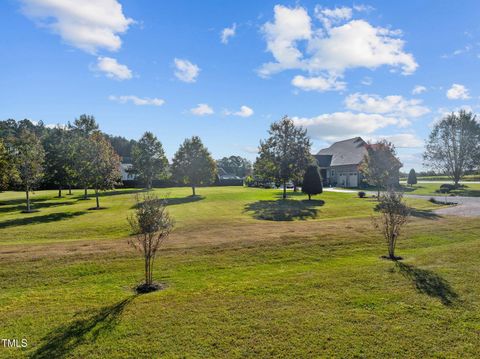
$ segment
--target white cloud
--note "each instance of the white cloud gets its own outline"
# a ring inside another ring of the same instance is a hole
[[[450,89],[447,90],[446,95],[448,99],[468,99],[470,98],[468,89],[463,85],[459,84],[453,84]]]
[[[359,136],[367,137],[372,134],[377,130],[390,126],[402,127],[404,124],[402,120],[395,117],[386,116],[378,114],[354,113],[348,112],[339,112],[324,114],[310,118],[305,118],[293,117],[294,123],[307,129],[309,135],[313,138],[324,140],[330,142],[352,137]]]
[[[190,113],[194,114],[192,115],[201,116],[210,115],[214,114],[214,110],[207,104],[198,104],[197,106],[191,109],[190,108]]]
[[[367,76],[363,78],[361,82],[362,85],[369,86],[373,84],[373,79],[370,77]]]
[[[95,54],[98,49],[105,49],[111,51],[116,51],[120,49],[122,42],[119,34],[125,33],[134,21],[123,14],[122,6],[117,0],[21,0],[23,4],[22,11],[26,16],[38,22],[40,26],[46,27],[60,35],[65,42],[71,45],[89,53]]]
[[[234,23],[230,28],[228,27],[223,29],[221,33],[221,42],[224,44],[228,44],[230,38],[234,36],[235,36],[236,30],[236,24]]]
[[[353,110],[370,113],[387,114],[404,117],[419,117],[431,111],[426,107],[421,105],[423,101],[415,99],[406,100],[402,96],[394,95],[382,97],[372,94],[367,94],[355,93],[348,96],[345,100],[345,104],[348,109]]]
[[[321,76],[313,77],[305,77],[301,75],[298,75],[293,78],[291,84],[305,91],[316,91],[321,92],[333,90],[336,91],[345,89],[346,83],[341,81],[337,81],[337,79],[333,77],[326,78]]]
[[[320,7],[322,6],[317,5],[314,11],[317,18],[323,23],[325,27],[329,27],[333,24],[337,23],[343,20],[351,20],[353,13],[352,8],[348,7],[337,7],[333,9],[325,8]]]
[[[181,59],[175,58],[174,63],[176,68],[175,75],[178,79],[184,82],[191,83],[195,82],[200,72],[200,68],[196,65],[185,59]]]
[[[274,21],[265,23],[262,29],[267,43],[267,49],[273,56],[276,61],[263,64],[258,72],[260,76],[266,77],[281,71],[291,69],[306,71],[312,75],[327,74],[323,77],[343,77],[345,70],[362,67],[372,69],[386,65],[395,69],[400,68],[404,76],[413,73],[418,66],[412,54],[408,53],[403,50],[405,42],[400,37],[401,31],[372,26],[367,21],[351,19],[351,8],[317,9],[317,16],[328,19],[330,25],[316,28],[312,25],[312,21],[306,10],[302,7],[290,8],[277,4],[274,8]]]
[[[119,64],[116,59],[108,57],[98,57],[97,59],[96,70],[100,71],[105,73],[107,77],[112,78],[118,80],[122,80],[131,79],[133,75],[131,70],[125,65]]]
[[[162,99],[158,98],[142,98],[132,95],[117,96],[111,95],[110,97],[109,95],[109,100],[124,104],[124,103],[131,102],[135,105],[142,106],[148,105],[157,106],[161,106],[166,102]]]
[[[243,117],[248,117],[252,116],[254,112],[253,109],[245,105],[242,105],[239,111],[233,112],[226,110],[225,113],[227,115],[231,115]]]
[[[383,139],[385,139],[390,142],[394,144],[396,148],[420,148],[424,146],[424,141],[416,136],[415,134],[407,133],[400,133],[398,134],[388,135],[384,135],[370,136],[368,140],[377,141]]]
[[[412,93],[413,94],[420,94],[427,91],[427,88],[425,86],[419,85],[417,85],[413,88]]]

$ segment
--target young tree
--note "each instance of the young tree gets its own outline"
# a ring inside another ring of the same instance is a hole
[[[159,288],[153,284],[153,265],[157,252],[161,245],[168,237],[173,228],[174,223],[165,207],[164,203],[154,196],[151,192],[143,193],[143,197],[136,196],[136,210],[128,219],[130,225],[135,236],[129,243],[136,249],[142,253],[145,262],[144,267],[145,283],[136,288],[138,292],[150,292]]]
[[[31,212],[30,193],[32,191],[42,178],[44,174],[43,164],[44,164],[45,155],[43,147],[38,137],[32,132],[28,130],[22,130],[14,142],[13,154],[15,169],[18,174],[19,181],[26,194],[26,203],[27,207],[26,212]]]
[[[427,142],[424,157],[424,164],[429,167],[446,174],[458,185],[466,170],[475,168],[480,163],[480,124],[476,121],[476,117],[472,112],[468,112],[461,110],[457,114],[453,113],[447,116],[439,122],[435,124]]]
[[[99,191],[103,190],[113,189],[121,176],[120,169],[120,157],[115,152],[109,141],[98,131],[92,134],[88,139],[88,145],[90,150],[88,152],[90,159],[91,166],[90,175],[88,182],[92,184],[95,191],[96,203],[96,209],[100,209],[99,198]]]
[[[377,206],[377,210],[380,211],[380,217],[373,217],[373,223],[375,228],[380,230],[386,242],[388,249],[388,259],[395,260],[402,259],[395,256],[395,249],[397,241],[399,237],[402,226],[407,223],[410,214],[410,210],[404,202],[403,199],[403,195],[390,189],[387,193],[381,196],[380,202]]]
[[[244,178],[252,174],[252,165],[250,161],[245,158],[238,156],[231,156],[229,157],[224,157],[221,159],[216,161],[218,167],[220,167],[228,173]]]
[[[310,140],[307,136],[306,130],[301,127],[296,127],[291,119],[286,116],[278,122],[273,123],[270,128],[269,133],[270,137],[264,141],[260,141],[259,154],[255,168],[261,171],[256,175],[265,176],[273,176],[283,184],[283,198],[286,199],[286,185],[288,181],[302,176],[307,167],[311,161],[311,156],[310,152],[311,144]]]
[[[318,167],[314,165],[308,165],[307,169],[303,178],[302,188],[302,192],[307,194],[310,201],[312,195],[319,194],[323,192],[323,188],[322,179]]]
[[[193,196],[196,196],[195,187],[199,185],[206,185],[214,182],[216,174],[216,165],[207,148],[202,143],[199,137],[194,136],[190,139],[186,139],[175,154],[172,163],[171,169],[173,177],[180,183],[191,185]]]
[[[380,190],[383,188],[387,188],[396,185],[398,182],[399,174],[399,170],[402,165],[398,158],[396,156],[395,148],[393,144],[385,140],[382,140],[374,144],[366,144],[367,153],[361,165],[360,169],[367,181],[377,187],[377,198],[380,198]]]
[[[52,128],[44,140],[44,146],[46,154],[45,169],[47,179],[58,187],[58,197],[62,198],[62,190],[64,186],[69,186],[70,189],[73,179],[74,173],[73,163],[74,151],[68,131],[65,129],[60,127]]]
[[[7,147],[4,143],[0,137],[0,191],[7,190],[8,186],[11,181],[15,176],[14,166],[13,159]]]
[[[407,184],[411,186],[417,184],[417,178],[415,170],[412,168],[409,173],[408,175]]]
[[[140,180],[144,181],[147,189],[151,189],[153,179],[166,175],[168,165],[168,161],[165,155],[161,142],[150,132],[146,132],[137,143],[133,145],[132,152],[132,163],[133,165],[132,172],[139,176]]]

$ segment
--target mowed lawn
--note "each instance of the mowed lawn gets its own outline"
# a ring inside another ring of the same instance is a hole
[[[440,188],[443,183],[452,183],[450,182],[439,182],[437,183],[421,183],[411,186],[406,185],[406,183],[402,183],[402,187],[405,193],[430,196],[434,196],[443,195],[442,193],[437,192]],[[455,190],[453,190],[447,195],[456,196],[465,196],[480,197],[480,183],[471,183],[465,182],[462,184],[466,187]]]
[[[279,191],[228,187],[198,189],[203,198],[192,201],[188,188],[157,190],[159,194],[169,193],[169,210],[177,221],[178,228],[156,262],[155,278],[167,286],[165,290],[145,295],[134,295],[132,289],[142,278],[142,260],[125,242],[129,232],[125,219],[133,204],[133,194],[126,190],[103,195],[101,204],[107,208],[100,211],[88,211],[94,202],[74,199],[50,199],[54,192],[36,193],[38,214],[19,214],[21,194],[0,193],[0,262],[0,338],[28,339],[27,349],[0,348],[0,357],[74,358],[229,357],[476,357],[480,338],[480,220],[473,218],[439,217],[430,212],[434,205],[425,200],[409,200],[416,211],[397,250],[405,259],[397,264],[378,258],[386,252],[382,238],[371,228],[374,200],[357,198],[353,193],[323,193],[311,204],[303,202],[304,196],[292,195],[292,202],[278,201]],[[23,219],[52,215],[48,221]],[[57,220],[58,213],[73,213]]]

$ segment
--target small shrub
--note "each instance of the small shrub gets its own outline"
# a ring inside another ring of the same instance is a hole
[[[358,193],[358,197],[361,198],[366,198],[366,193],[362,191],[361,191],[359,192]]]

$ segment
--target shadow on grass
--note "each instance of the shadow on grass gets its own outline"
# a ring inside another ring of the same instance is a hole
[[[158,198],[159,201],[163,203],[167,206],[183,204],[187,203],[196,202],[205,199],[205,198],[206,197],[197,195],[195,196],[191,196],[176,198]],[[135,204],[130,208],[137,208],[139,204]]]
[[[304,200],[302,201],[285,199],[287,200],[264,200],[248,204],[244,207],[246,212],[253,212],[252,214],[255,219],[275,221],[291,221],[297,219],[303,220],[315,218],[317,217],[317,207],[322,206],[326,203],[322,200]]]
[[[424,219],[428,219],[433,220],[441,218],[441,216],[437,214],[430,210],[413,209],[412,208],[410,212],[411,216]]]
[[[0,222],[0,229],[17,226],[36,224],[54,222],[63,220],[68,219],[82,215],[88,213],[85,211],[79,211],[75,212],[59,213],[55,213],[44,215],[30,217],[27,213],[23,215],[26,216],[21,218]]]
[[[148,190],[142,189],[129,189],[127,190],[114,190],[102,192],[99,192],[99,197],[106,197],[120,195],[125,195],[145,192]],[[74,195],[74,199],[75,198],[79,200],[83,200],[84,198],[84,194],[83,190],[77,194]],[[91,199],[95,198],[95,194],[94,194],[93,190],[90,189],[87,195],[87,199]]]
[[[113,329],[117,325],[120,320],[121,315],[124,310],[132,301],[137,296],[135,295],[112,305],[105,306],[89,317],[84,319],[77,319],[70,323],[58,327],[44,337],[41,341],[40,345],[30,357],[38,359],[61,358],[65,357],[78,346],[85,342],[91,342],[96,340],[98,336]]]
[[[439,299],[444,305],[448,306],[454,304],[458,299],[458,294],[455,292],[447,281],[437,274],[431,271],[418,268],[412,265],[402,263],[397,261],[395,264],[401,274],[412,281],[418,291],[429,296]]]
[[[36,200],[31,202],[31,205],[32,209],[38,209],[54,207],[66,206],[75,204],[76,202],[72,201],[52,202],[48,202]],[[0,206],[0,213],[7,213],[12,212],[21,211],[26,209],[26,206],[25,201],[23,201],[19,204],[14,206],[6,204],[5,206]]]

